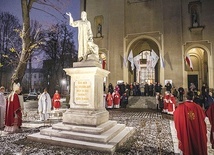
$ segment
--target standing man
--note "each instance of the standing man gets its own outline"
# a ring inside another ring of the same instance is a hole
[[[113,108],[113,97],[110,91],[109,91],[107,95],[106,96],[106,105],[107,103],[106,108],[109,109]]]
[[[171,81],[167,81],[166,85],[165,86],[167,92],[168,90],[171,94],[172,84],[169,82]]]
[[[128,96],[126,92],[122,95],[121,100],[121,108],[126,108],[126,107],[128,104]]]
[[[168,109],[168,112],[167,113],[171,115],[173,115],[174,112],[176,108],[176,100],[173,94],[171,93],[169,93],[168,106],[167,105]]]
[[[207,130],[205,120],[205,114],[203,110],[200,106],[193,102],[193,92],[191,91],[186,93],[188,94],[186,95],[187,99],[185,102],[179,104],[177,108],[174,113],[174,119],[175,127],[177,131],[177,137],[179,141],[179,149],[182,151],[183,155],[207,155],[207,134],[206,136]]]
[[[8,97],[6,104],[5,122],[5,126],[4,131],[6,132],[13,133],[18,131],[22,124],[22,118],[21,107],[19,99],[18,94],[20,91],[20,84],[18,83],[14,83],[13,85],[13,89],[9,96]]]
[[[115,94],[113,96],[113,107],[116,108],[120,108],[120,99],[121,97],[118,91],[115,91]]]
[[[160,93],[161,94],[162,89],[162,85],[158,82],[156,82],[155,87],[155,93]]]
[[[146,82],[144,86],[144,96],[149,96],[149,86],[147,82]]]
[[[93,43],[93,34],[91,29],[91,25],[90,21],[87,20],[87,13],[84,11],[82,11],[81,14],[81,20],[73,21],[73,20],[72,16],[70,12],[66,13],[66,15],[68,15],[70,20],[69,22],[70,26],[74,27],[78,27],[78,44],[79,42],[78,51],[78,61],[87,60],[88,53],[89,54],[94,53],[99,61],[99,57],[98,53],[99,49],[97,45]]]
[[[214,104],[214,99],[211,91],[208,91],[210,92],[206,95],[205,100],[204,107],[206,111],[213,102]]]
[[[4,96],[4,93],[5,89],[2,85],[0,88],[0,128],[3,128],[4,127],[4,123],[5,113],[6,100]]]
[[[209,119],[211,125],[210,138],[211,146],[212,144],[212,149],[214,149],[214,101],[209,107],[207,111],[206,110],[206,114]]]
[[[181,86],[178,88],[179,97],[179,101],[183,101],[184,88]]]
[[[168,113],[168,105],[170,101],[170,92],[169,91],[165,91],[165,93],[163,99],[164,106],[163,107],[163,111],[161,112]]]
[[[38,102],[38,109],[40,117],[40,121],[44,121],[48,119],[49,118],[49,114],[51,111],[51,99],[49,94],[48,93],[46,88],[45,88],[43,93],[41,95]]]
[[[60,95],[58,91],[59,90],[56,90],[54,95],[53,98],[53,106],[54,110],[58,110],[60,107],[61,106],[60,101]]]

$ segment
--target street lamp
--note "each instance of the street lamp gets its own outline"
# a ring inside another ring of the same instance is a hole
[[[65,85],[66,84],[66,80],[64,79],[62,79],[61,82],[62,85]]]
[[[66,79],[62,79],[61,82],[61,92],[64,96],[64,88],[66,84]]]

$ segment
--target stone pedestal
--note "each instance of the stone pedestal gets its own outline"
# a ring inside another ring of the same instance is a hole
[[[106,70],[101,69],[101,65],[96,61],[86,61],[84,62],[80,62],[74,63],[75,68],[70,68],[64,69],[67,75],[71,76],[70,87],[70,108],[63,114],[62,123],[54,124],[49,128],[43,129],[38,133],[33,134],[28,136],[28,139],[40,142],[71,147],[76,147],[85,149],[89,149],[113,153],[117,147],[118,147],[122,144],[134,133],[135,129],[134,127],[126,127],[125,124],[119,124],[115,121],[109,121],[109,112],[105,108],[103,101],[103,80],[110,72]]]
[[[67,74],[71,77],[70,86],[70,109],[66,111],[63,115],[63,123],[79,125],[97,126],[109,120],[109,114],[108,112],[105,108],[103,102],[103,81],[105,76],[106,78],[109,73],[109,71],[104,70],[98,67],[86,67],[82,68],[72,68],[64,69]]]

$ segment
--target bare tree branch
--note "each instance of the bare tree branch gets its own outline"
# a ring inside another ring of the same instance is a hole
[[[62,22],[64,21],[60,19],[59,19],[54,15],[42,9],[36,8],[37,7],[32,7],[32,9],[38,10],[48,14],[53,17],[56,18],[56,19],[61,21]],[[63,15],[62,16],[65,18]]]

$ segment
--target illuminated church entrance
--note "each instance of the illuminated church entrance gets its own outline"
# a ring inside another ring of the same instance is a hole
[[[133,74],[134,73],[131,81],[134,81],[140,83],[153,83],[160,80],[159,70],[160,66],[158,62],[159,62],[159,48],[157,44],[153,40],[149,39],[142,38],[133,42],[130,48],[130,52],[132,49],[134,59],[135,69],[133,70]],[[131,66],[130,69],[131,71]]]

